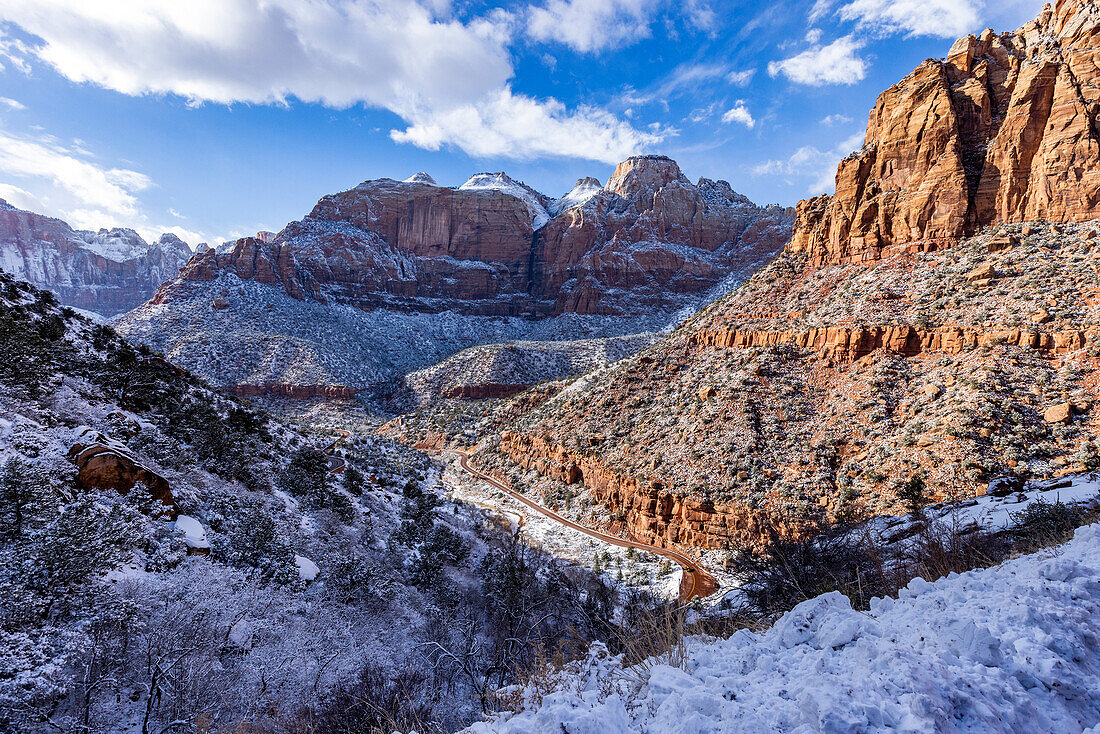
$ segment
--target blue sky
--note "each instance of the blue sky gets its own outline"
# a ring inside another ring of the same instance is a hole
[[[759,203],[789,203],[830,189],[837,160],[860,145],[866,117],[878,94],[928,57],[943,57],[955,37],[984,29],[1012,30],[1039,13],[1040,2],[964,0],[815,0],[777,4],[723,0],[530,0],[509,3],[455,0],[0,0],[0,196],[18,206],[65,218],[79,227],[132,226],[147,237],[173,230],[192,245],[274,229],[306,214],[319,197],[376,177],[404,178],[422,169],[445,185],[460,185],[472,172],[504,170],[551,196],[562,195],[583,175],[606,180],[616,161],[634,153],[664,153],[675,158],[689,177],[722,178]]]

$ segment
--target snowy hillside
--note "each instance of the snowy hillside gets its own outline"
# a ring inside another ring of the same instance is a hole
[[[628,670],[601,646],[593,646],[588,659],[561,672],[551,692],[536,700],[529,695],[526,711],[469,727],[470,734],[548,732],[838,732],[1097,732],[1100,715],[1100,524],[1081,528],[1066,546],[930,583],[917,578],[896,599],[876,599],[868,613],[855,611],[838,591],[802,603],[761,634],[742,631],[727,640],[689,639],[682,666],[655,660]]]
[[[342,385],[360,388],[387,381],[434,363],[473,345],[514,340],[549,340],[615,336],[659,330],[667,324],[671,314],[630,317],[589,316],[570,314],[536,321],[520,318],[469,316],[447,311],[437,314],[409,313],[387,310],[366,311],[346,305],[294,300],[280,289],[227,274],[215,281],[185,283],[186,294],[167,304],[149,304],[116,320],[120,333],[165,352],[170,359],[218,384],[253,384]],[[226,308],[213,308],[213,300],[225,298]]]
[[[560,341],[517,341],[474,347],[454,355],[433,366],[411,373],[405,377],[405,383],[412,391],[419,405],[435,400],[446,391],[463,386],[488,384],[507,385],[529,385],[586,373],[606,366],[643,349],[663,337],[660,333],[646,332],[617,337]]]
[[[515,670],[533,665],[534,646],[509,644],[521,633],[550,646],[568,645],[572,635],[611,640],[625,597],[588,571],[502,534],[479,507],[447,498],[438,470],[425,455],[376,435],[370,417],[350,410],[282,421],[214,391],[193,376],[57,304],[51,293],[0,276],[0,732],[134,732],[203,731],[316,731],[317,721],[329,721],[327,731],[345,731],[342,719],[367,732],[388,727],[454,731],[476,719],[485,692],[512,681]]]

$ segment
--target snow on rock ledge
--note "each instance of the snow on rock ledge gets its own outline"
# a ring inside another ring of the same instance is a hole
[[[1095,731],[1100,721],[1100,524],[1083,528],[1057,553],[1045,552],[931,583],[917,579],[895,599],[874,600],[870,613],[855,612],[840,593],[827,594],[801,604],[759,636],[743,630],[726,641],[691,640],[684,670],[654,664],[638,688],[601,649],[562,677],[557,691],[545,697],[541,705],[509,718],[473,725],[467,732],[733,732],[945,732]]]

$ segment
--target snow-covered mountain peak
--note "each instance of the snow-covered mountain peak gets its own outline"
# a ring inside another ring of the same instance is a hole
[[[434,186],[438,185],[434,178],[426,172],[420,171],[405,179],[404,183],[416,183]]]
[[[9,211],[16,210],[16,208],[3,199],[0,199],[0,210],[7,210]]]
[[[561,198],[554,201],[549,209],[554,216],[562,212],[582,205],[597,194],[603,191],[603,185],[599,180],[593,177],[587,177],[578,180],[573,189]]]
[[[497,190],[515,197],[525,202],[533,217],[532,228],[536,230],[545,225],[550,219],[550,214],[547,209],[547,199],[530,187],[516,181],[503,172],[496,173],[479,173],[474,175],[457,189],[462,190],[486,191]]]
[[[83,238],[82,247],[107,259],[116,262],[123,262],[143,256],[149,251],[149,245],[137,232],[128,228],[113,228],[111,229],[100,229],[97,233],[87,232],[82,232]]]
[[[175,250],[185,253],[189,256],[192,252],[190,246],[176,235],[172,233],[163,233],[154,244],[164,251]]]

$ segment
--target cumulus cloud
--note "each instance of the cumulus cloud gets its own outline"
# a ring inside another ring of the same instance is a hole
[[[730,109],[722,115],[722,122],[727,124],[735,122],[746,126],[747,128],[752,129],[755,125],[755,121],[750,112],[742,101],[738,101],[733,108]]]
[[[854,84],[864,79],[866,75],[866,62],[857,55],[865,43],[851,36],[844,36],[825,46],[815,46],[792,57],[779,61],[770,62],[768,68],[769,73],[773,78],[781,74],[796,83],[814,86],[822,86],[832,84]]]
[[[527,15],[527,32],[532,38],[542,41],[555,41],[566,45],[581,53],[588,53],[617,48],[649,36],[651,20],[659,4],[653,0],[548,0],[544,5],[530,8]],[[713,20],[713,15],[708,17],[704,9],[700,16],[700,5],[694,4],[693,14],[702,24]]]
[[[19,58],[38,58],[72,81],[96,84],[128,95],[173,94],[195,103],[289,104],[294,99],[341,109],[358,104],[390,110],[406,121],[407,129],[394,131],[393,139],[432,146],[455,145],[471,154],[501,156],[575,156],[610,162],[623,150],[634,152],[657,139],[652,133],[639,132],[613,116],[588,109],[568,110],[555,99],[538,99],[514,93],[509,85],[514,71],[507,47],[519,21],[513,13],[497,10],[463,23],[448,15],[447,3],[410,0],[333,0],[309,3],[296,0],[120,0],[108,4],[79,0],[0,0],[0,18],[12,22],[42,41],[21,49]],[[586,13],[590,7],[612,8],[614,16],[644,17],[649,5],[638,0],[597,0],[573,11],[561,0],[553,0],[542,11]],[[562,129],[598,133],[592,140],[613,142],[616,154],[583,141],[562,145]],[[537,131],[519,129],[507,114],[552,121],[551,133],[541,142]],[[455,120],[475,115],[489,142],[472,138],[455,127]],[[616,32],[601,24],[602,34]]]
[[[799,148],[786,160],[768,160],[752,168],[752,174],[762,176],[782,176],[809,180],[810,184],[806,190],[808,195],[833,192],[835,188],[835,177],[837,166],[844,157],[862,146],[864,137],[861,132],[842,141],[832,149],[822,150],[814,146],[804,146]]]
[[[954,38],[973,31],[980,27],[979,11],[983,4],[977,0],[854,0],[840,7],[838,12],[842,20],[857,20],[860,26],[872,32],[883,34],[896,33],[905,33],[912,36],[931,36]]]
[[[537,101],[522,95],[515,95],[507,89],[492,95],[485,101],[414,117],[408,129],[391,131],[391,138],[400,143],[410,143],[433,151],[447,145],[456,145],[473,156],[493,156],[506,149],[510,156],[521,159],[535,158],[550,153],[614,163],[622,160],[638,149],[651,147],[672,133],[659,127],[646,132],[639,131],[606,111],[593,107],[583,107],[570,111],[557,100]]]

